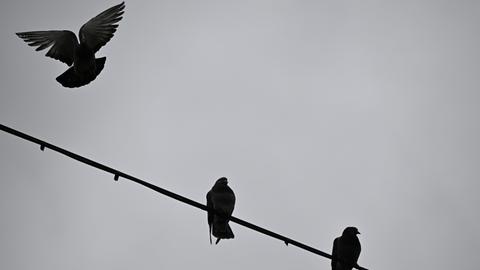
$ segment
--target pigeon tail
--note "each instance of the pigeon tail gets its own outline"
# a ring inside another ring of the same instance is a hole
[[[100,73],[103,70],[106,59],[105,57],[95,59],[95,72],[92,74],[85,74],[76,72],[74,66],[73,66],[68,69],[63,73],[56,78],[57,81],[65,87],[72,88],[80,87],[85,85],[89,83],[95,79]]]
[[[209,224],[209,236],[210,244],[212,244],[212,225]]]
[[[234,238],[234,236],[233,232],[230,227],[228,223],[226,225],[226,231],[225,233],[217,234],[217,236],[214,232],[214,236],[217,237],[215,244],[217,244],[219,243],[221,239],[230,239]]]
[[[234,235],[232,230],[228,223],[228,221],[224,223],[214,223],[212,235],[213,234],[216,238],[221,239],[230,239],[234,238]]]

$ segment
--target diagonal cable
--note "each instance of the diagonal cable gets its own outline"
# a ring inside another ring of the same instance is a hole
[[[121,177],[130,180],[169,197],[205,211],[212,211],[207,206],[167,190],[152,184],[130,175],[100,163],[74,153],[54,145],[21,132],[1,124],[0,125],[0,129],[3,131],[39,145],[42,151],[47,148],[76,160],[80,162],[96,168],[113,174],[116,181]],[[322,256],[331,260],[332,256],[329,254],[317,249],[279,234],[253,224],[238,218],[231,216],[230,221],[277,239],[283,241],[286,245],[290,244],[315,254]],[[360,270],[369,270],[358,265],[353,267]]]

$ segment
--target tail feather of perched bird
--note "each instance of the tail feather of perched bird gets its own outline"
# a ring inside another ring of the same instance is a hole
[[[209,239],[211,245],[212,243],[212,226],[209,225]]]
[[[343,231],[342,236],[338,237],[334,240],[332,252],[332,260],[331,262],[332,270],[352,270],[353,267],[358,266],[357,262],[361,251],[361,246],[358,237],[355,235],[359,234],[358,229],[354,227],[348,227]]]
[[[211,234],[217,238],[216,245],[222,239],[231,239],[235,237],[232,230],[228,223],[229,219],[233,212],[235,203],[235,196],[233,191],[228,185],[227,178],[223,177],[218,179],[215,184],[212,188],[207,194],[207,207],[212,210],[208,210],[208,219],[210,238],[210,243],[212,243],[211,238]]]
[[[122,18],[124,11],[125,3],[123,2],[102,12],[87,22],[80,28],[79,35],[79,41],[72,31],[64,30],[34,31],[16,33],[18,37],[22,38],[30,46],[37,47],[35,51],[39,51],[50,48],[45,56],[61,61],[71,67],[61,75],[57,77],[57,81],[65,87],[71,88],[86,85],[95,79],[103,69],[105,62],[105,57],[99,58],[95,58],[95,53],[112,38],[118,27],[118,23]]]
[[[225,218],[217,215],[214,217],[212,234],[216,237],[218,238],[218,242],[221,239],[229,239],[234,238],[234,235],[232,230],[228,223],[229,219]]]

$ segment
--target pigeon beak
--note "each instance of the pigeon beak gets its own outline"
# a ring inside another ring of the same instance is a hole
[[[357,234],[359,234],[361,233],[357,231]]]

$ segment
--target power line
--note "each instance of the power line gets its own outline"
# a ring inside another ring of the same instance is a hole
[[[207,206],[167,190],[120,171],[74,153],[24,133],[1,124],[0,125],[0,129],[3,131],[39,145],[42,151],[47,148],[76,160],[80,162],[96,168],[105,171],[114,175],[114,180],[117,181],[121,177],[132,181],[142,185],[169,197],[205,211],[210,211]],[[332,256],[329,254],[302,243],[253,224],[238,218],[231,216],[230,221],[277,239],[283,241],[286,245],[290,244],[318,255],[322,256],[331,260]],[[354,266],[354,268],[361,270],[369,270],[360,266]]]

